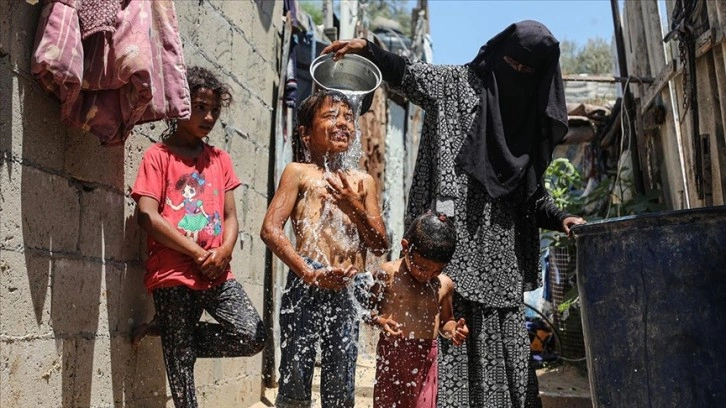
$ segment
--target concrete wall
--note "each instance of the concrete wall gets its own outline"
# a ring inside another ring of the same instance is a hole
[[[146,407],[171,406],[159,341],[150,338],[133,348],[128,340],[131,327],[153,316],[153,305],[142,284],[144,239],[134,217],[135,203],[128,197],[144,150],[157,140],[164,124],[138,126],[123,147],[101,148],[96,137],[61,125],[59,102],[42,90],[29,73],[35,31],[42,5],[16,1],[0,1],[0,407]],[[280,50],[282,2],[262,0],[215,1],[179,0],[176,7],[187,65],[201,65],[212,69],[232,86],[236,103],[224,113],[209,142],[230,152],[243,185],[236,191],[241,241],[234,255],[233,270],[262,314],[265,247],[257,236],[267,203],[269,160]],[[200,406],[213,407],[247,407],[260,400],[262,360],[260,355],[250,358],[199,360],[196,370]]]

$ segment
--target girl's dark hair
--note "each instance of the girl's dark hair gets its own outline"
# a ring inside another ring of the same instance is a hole
[[[413,250],[426,259],[437,262],[447,263],[452,259],[456,246],[457,236],[455,227],[453,221],[446,215],[429,210],[414,219],[405,234],[404,237],[409,243]]]
[[[302,126],[309,128],[312,124],[316,111],[320,109],[327,100],[331,99],[337,102],[342,102],[352,109],[352,106],[349,98],[342,93],[338,91],[329,90],[325,89],[321,89],[306,98],[301,104],[297,113],[297,124],[296,128]]]
[[[205,68],[197,66],[187,68],[187,79],[191,97],[202,88],[210,90],[219,96],[221,106],[228,107],[233,102],[233,98],[227,84],[223,83],[210,71]]]
[[[208,69],[197,66],[188,67],[186,73],[187,81],[190,92],[190,97],[192,97],[202,88],[210,90],[219,96],[220,104],[223,107],[227,107],[234,101],[228,85],[222,82]],[[167,129],[162,133],[161,138],[166,139],[176,131],[177,119],[166,119]]]

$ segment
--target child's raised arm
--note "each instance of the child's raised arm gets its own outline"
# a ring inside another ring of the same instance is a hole
[[[372,177],[367,174],[354,186],[349,183],[348,176],[342,171],[337,171],[337,178],[328,176],[326,178],[331,188],[331,193],[337,204],[356,224],[358,232],[365,246],[373,253],[378,256],[382,255],[388,251],[389,244],[385,226],[380,212],[377,188]]]
[[[468,335],[469,331],[464,319],[455,320],[453,313],[453,305],[454,283],[447,275],[439,275],[439,280],[441,284],[439,296],[440,308],[440,326],[439,331],[442,337],[449,339],[457,346],[461,345]]]

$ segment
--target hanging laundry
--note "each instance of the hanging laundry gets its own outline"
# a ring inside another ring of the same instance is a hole
[[[36,35],[36,44],[31,65],[31,73],[47,90],[55,94],[61,101],[61,120],[66,124],[89,132],[98,137],[102,145],[116,145],[124,142],[136,124],[170,118],[188,118],[190,113],[190,100],[182,49],[174,5],[172,0],[143,1],[139,0],[45,0]]]

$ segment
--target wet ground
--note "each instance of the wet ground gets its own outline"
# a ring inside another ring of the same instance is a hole
[[[592,408],[589,385],[587,375],[583,369],[572,365],[565,364],[552,368],[545,368],[536,370],[540,385],[540,393],[542,400],[543,408]],[[361,351],[359,355],[356,376],[356,408],[369,408],[373,406],[373,387],[375,376],[375,333],[369,332],[364,329],[361,334]],[[321,408],[319,397],[320,383],[319,368],[316,368],[315,376],[313,380],[313,408]],[[266,401],[255,404],[252,408],[264,408],[273,406],[276,389],[268,389],[266,395]]]

